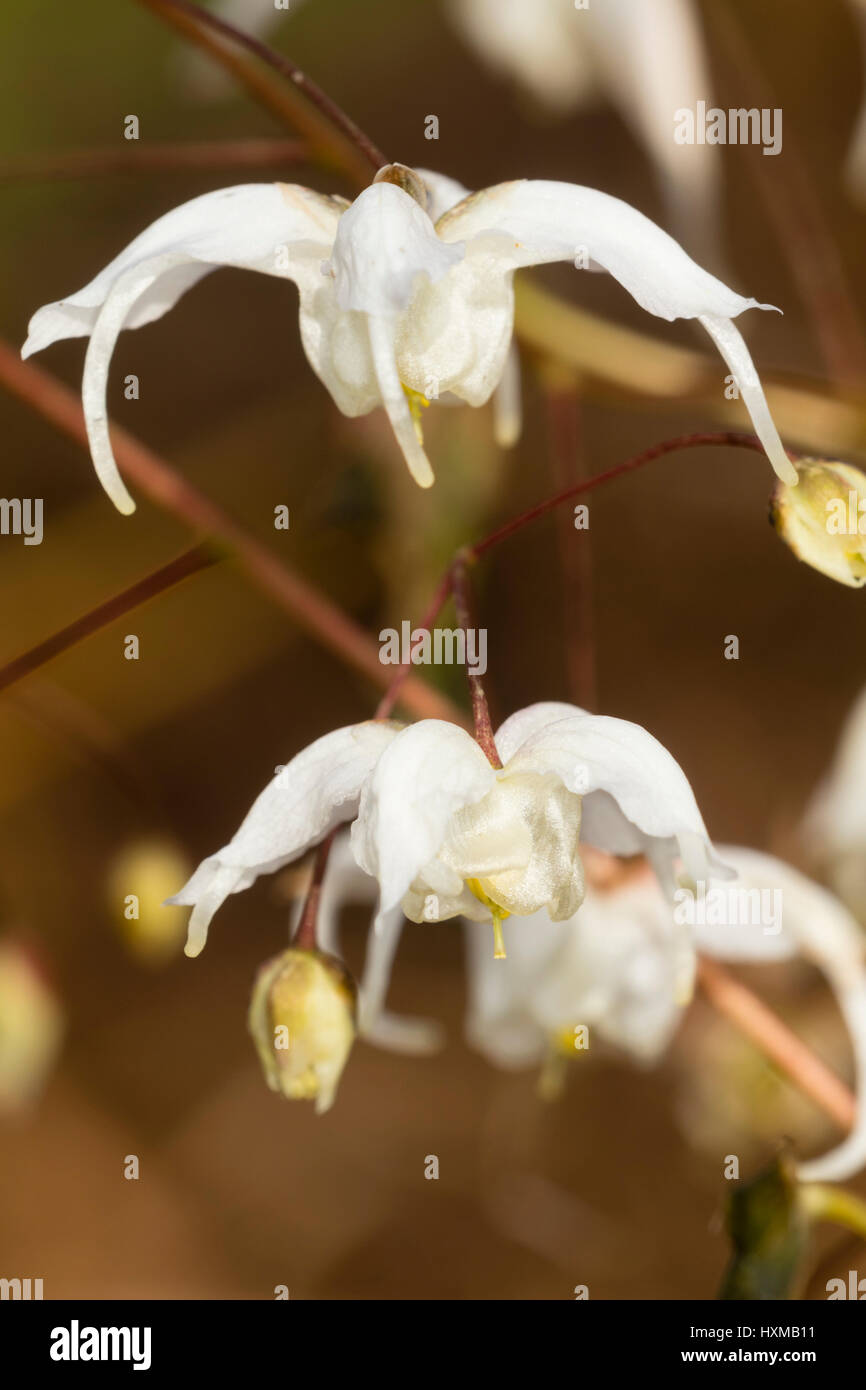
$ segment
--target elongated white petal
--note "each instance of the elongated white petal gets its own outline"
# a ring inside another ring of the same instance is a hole
[[[217,909],[230,894],[248,888],[260,874],[269,873],[302,855],[338,824],[349,820],[356,814],[361,786],[384,751],[399,736],[396,725],[372,721],[336,730],[315,741],[278,772],[255,802],[232,841],[202,862],[188,882],[169,902],[181,905],[195,904],[185,953],[196,956],[205,944],[209,922]]]
[[[593,189],[557,182],[528,180],[498,185],[474,194],[440,218],[436,229],[445,241],[498,238],[498,257],[504,270],[565,259],[584,266],[591,260],[606,268],[646,311],[665,319],[698,318],[712,336],[739,383],[742,396],[770,459],[779,476],[790,483],[793,471],[776,432],[755,370],[741,337],[728,321],[749,308],[772,308],[739,295],[694,262],[673,238],[629,204]]]
[[[412,477],[423,488],[433,485],[434,474],[420,438],[420,429],[412,418],[406,394],[398,374],[395,358],[396,319],[370,315],[368,322],[368,328],[373,364],[384,407]]]
[[[388,316],[399,314],[407,307],[421,276],[435,284],[464,256],[464,247],[453,243],[446,246],[437,236],[431,219],[411,195],[393,183],[382,182],[373,184],[361,193],[342,216],[336,234],[330,266],[335,279],[338,302],[341,309]]]
[[[735,380],[756,432],[777,475],[787,484],[796,485],[798,477],[795,467],[788,457],[773,420],[758,375],[747,347],[738,329],[729,319],[711,314],[699,315],[699,320],[713,339]]]
[[[409,1055],[429,1055],[441,1046],[444,1032],[436,1021],[418,1017],[404,1017],[385,1011],[385,1000],[394,959],[404,921],[402,910],[398,907],[384,916],[379,932],[371,929],[368,935],[364,969],[358,991],[358,1031],[367,1041],[391,1051]],[[321,950],[343,959],[339,935],[339,919],[341,911],[347,904],[374,904],[377,896],[377,882],[359,868],[352,853],[349,834],[340,834],[335,839],[329,855],[318,906],[317,927],[317,944]]]
[[[78,294],[40,309],[33,317],[22,353],[24,358],[60,339],[91,334],[85,365],[82,395],[94,466],[107,492],[122,513],[134,510],[133,502],[118,473],[109,438],[105,400],[107,376],[116,340],[122,329],[142,326],[166,313],[191,286],[217,266],[236,266],[294,280],[303,287],[322,279],[320,266],[329,249],[343,205],[334,200],[291,185],[246,185],[203,195],[167,213],[138,237]]]
[[[604,716],[581,714],[555,719],[529,735],[507,762],[506,774],[528,771],[557,773],[567,788],[583,797],[582,840],[613,853],[662,852],[671,860],[679,852],[691,878],[708,878],[711,867],[723,876],[728,872],[715,856],[688,780],[671,754],[649,732],[631,722]]]
[[[398,904],[419,872],[440,851],[448,821],[457,809],[480,800],[495,782],[495,773],[479,747],[465,731],[444,721],[424,720],[401,731],[378,761],[375,770],[364,786],[357,819],[352,828],[352,848],[359,866],[378,879],[380,886],[380,915]]]
[[[737,847],[722,846],[719,852],[737,869],[742,890],[777,894],[781,910],[782,942],[759,921],[748,926],[730,924],[698,929],[698,947],[722,959],[775,959],[794,950],[820,968],[833,989],[849,1034],[855,1064],[857,1109],[853,1130],[841,1145],[824,1155],[797,1166],[801,1181],[844,1181],[866,1166],[866,938],[853,917],[831,894],[785,863],[769,855]]]
[[[446,211],[455,206],[470,194],[470,190],[462,184],[449,176],[423,168],[416,168],[415,172],[420,176],[426,187],[428,196],[427,212],[434,224]]]

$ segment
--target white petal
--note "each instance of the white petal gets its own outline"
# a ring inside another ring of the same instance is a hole
[[[495,772],[474,740],[460,727],[438,720],[423,720],[402,731],[383,754],[362,792],[358,817],[352,829],[352,848],[359,866],[379,880],[381,914],[397,906],[422,867],[435,858],[443,842],[448,821],[457,809],[480,800],[495,782]]]
[[[197,955],[204,946],[211,917],[229,895],[249,887],[261,873],[269,873],[303,854],[338,824],[354,817],[362,784],[386,748],[398,735],[397,725],[372,721],[336,730],[312,743],[280,771],[258,797],[235,836],[225,847],[203,861],[185,886],[169,903],[195,906],[190,921],[187,955]]]
[[[85,365],[82,395],[94,464],[105,489],[122,512],[134,511],[134,504],[119,475],[110,445],[105,398],[108,371],[117,337],[124,327],[136,328],[161,316],[194,284],[216,266],[235,266],[295,280],[303,287],[321,277],[321,261],[330,248],[343,205],[295,185],[245,185],[206,194],[176,208],[146,229],[85,288],[68,298],[40,309],[33,317],[22,353],[24,358],[60,339],[92,334]]]
[[[555,719],[528,736],[506,764],[508,775],[521,771],[556,772],[568,789],[583,796],[582,840],[613,853],[662,852],[671,860],[678,851],[691,878],[708,878],[712,867],[723,877],[727,871],[714,854],[688,779],[670,753],[648,732],[634,723],[604,716],[581,714]]]
[[[395,357],[396,320],[377,315],[369,317],[368,328],[373,364],[383,403],[396,438],[414,480],[422,487],[432,486],[434,474],[410,412],[406,395],[398,373]]]
[[[535,703],[510,715],[500,726],[495,735],[495,743],[501,761],[505,764],[509,762],[520,746],[533,734],[543,729],[555,721],[588,713],[578,707],[569,703],[548,701]]]
[[[590,10],[577,12],[570,0],[449,0],[448,9],[457,28],[492,68],[520,82],[543,105],[555,111],[565,111],[584,102],[599,85],[593,69],[593,56],[586,43],[586,27],[593,17]]]
[[[742,887],[777,890],[781,897],[784,935],[793,946],[825,974],[834,992],[849,1033],[855,1064],[857,1109],[854,1127],[842,1144],[822,1157],[797,1166],[801,1181],[844,1181],[866,1166],[866,939],[854,918],[830,893],[775,857],[736,847],[723,846],[720,852],[738,871]],[[770,940],[759,927],[752,928],[753,940],[743,955],[749,959],[760,959],[762,942]],[[716,930],[713,954],[722,958],[735,958],[725,953],[725,937],[734,946],[730,931]],[[708,949],[705,932],[701,947]]]
[[[330,266],[335,279],[339,307],[344,310],[355,310],[374,315],[394,316],[407,308],[420,276],[435,284],[464,256],[464,247],[457,245],[444,245],[437,236],[430,217],[410,195],[394,183],[374,183],[361,193],[342,216],[337,230]]]
[[[502,271],[559,260],[595,261],[613,275],[645,310],[664,319],[698,318],[714,339],[737,379],[756,430],[778,475],[790,483],[792,469],[771,419],[755,369],[742,338],[728,321],[750,307],[772,308],[737,294],[695,263],[674,239],[629,204],[593,189],[550,181],[519,181],[490,188],[474,194],[442,217],[436,227],[444,241],[497,238]]]
[[[402,908],[398,906],[381,916],[368,933],[365,961],[359,989],[359,1034],[368,1041],[391,1051],[407,1055],[429,1055],[441,1048],[444,1038],[443,1030],[437,1022],[425,1018],[396,1015],[385,1010],[385,1001],[396,952],[405,920]]]

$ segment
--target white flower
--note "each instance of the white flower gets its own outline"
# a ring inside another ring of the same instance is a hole
[[[337,825],[352,820],[352,849],[357,864],[379,884],[378,927],[399,906],[414,921],[439,921],[461,914],[492,923],[497,931],[506,915],[531,915],[544,906],[555,919],[571,917],[584,897],[578,839],[616,854],[646,853],[667,887],[673,884],[675,861],[681,859],[691,880],[727,872],[714,857],[689,782],[671,755],[646,730],[626,721],[587,714],[565,704],[537,704],[514,715],[500,728],[495,740],[504,767],[496,770],[466,731],[444,721],[426,720],[405,728],[372,722],[340,729],[317,740],[283,769],[260,795],[232,841],[202,863],[173,902],[193,906],[186,952],[195,955],[203,948],[211,916],[230,894],[247,888],[258,877],[296,859]]]
[[[675,111],[709,99],[712,89],[701,28],[690,0],[604,0],[578,9],[573,0],[448,0],[448,8],[456,27],[493,69],[515,80],[546,108],[561,114],[605,96],[614,103],[652,159],[664,185],[671,214],[679,231],[707,250],[713,247],[719,188],[720,163],[717,151],[706,145],[680,146],[673,139]]]
[[[420,409],[431,397],[455,397],[476,407],[488,401],[506,371],[513,328],[513,273],[521,267],[563,260],[608,270],[645,310],[666,319],[697,318],[712,336],[731,371],[774,468],[789,483],[796,479],[772,420],[751,358],[733,319],[758,302],[736,294],[694,262],[670,236],[628,204],[595,190],[550,181],[515,181],[469,195],[453,181],[391,165],[352,204],[294,185],[245,185],[207,194],[172,210],[142,233],[84,289],[35,313],[23,351],[25,357],[64,337],[89,336],[82,391],[91,451],[98,476],[121,512],[135,508],[112,457],[106,409],[106,380],[118,333],[158,319],[193,285],[218,265],[242,267],[296,282],[299,290],[301,339],[309,362],[345,416],[359,416],[383,405],[413,477],[424,487],[434,480],[421,440]]]
[[[866,924],[866,784],[866,688],[855,702],[846,719],[831,766],[812,799],[804,819],[803,840],[828,878],[833,888],[860,921]]]
[[[821,969],[832,986],[850,1037],[856,1072],[857,1117],[851,1134],[836,1150],[798,1166],[802,1180],[845,1180],[866,1165],[866,940],[852,917],[832,895],[783,862],[754,850],[724,845],[718,851],[737,873],[736,882],[710,885],[720,898],[715,912],[696,915],[685,943],[670,906],[649,874],[632,877],[608,893],[591,890],[574,920],[553,924],[540,915],[530,923],[507,925],[508,960],[493,963],[469,930],[470,987],[467,1034],[472,1044],[501,1066],[540,1064],[553,1042],[563,1046],[576,1026],[585,1025],[594,1033],[645,1063],[658,1058],[676,1029],[684,1007],[684,947],[729,962],[779,962],[801,956]],[[770,924],[759,908],[778,894],[782,920]]]

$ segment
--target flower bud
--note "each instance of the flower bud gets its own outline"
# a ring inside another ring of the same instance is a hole
[[[771,503],[770,522],[799,559],[825,575],[850,587],[862,587],[866,581],[866,474],[852,466],[835,461],[803,460],[795,464],[798,477],[797,486],[778,483]]]
[[[374,176],[373,183],[387,182],[393,183],[411,196],[426,211],[428,204],[428,197],[427,190],[422,178],[411,168],[402,164],[397,163],[384,166]]]
[[[261,966],[255,981],[247,1020],[269,1087],[290,1099],[314,1099],[316,1114],[324,1113],[333,1103],[338,1083],[355,1037],[355,988],[350,976],[334,957],[317,951],[291,947]]]

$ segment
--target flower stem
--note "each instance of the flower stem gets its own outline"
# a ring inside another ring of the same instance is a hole
[[[803,1209],[811,1219],[829,1222],[845,1228],[866,1240],[866,1202],[841,1188],[824,1184],[810,1183],[801,1185],[799,1196]]]
[[[216,563],[221,557],[212,545],[203,544],[187,551],[179,557],[98,606],[0,668],[0,690],[4,690],[50,661],[61,653],[131,610],[189,577]]]
[[[306,896],[299,923],[291,944],[301,949],[312,950],[317,949],[317,927],[318,911],[322,885],[332,844],[339,827],[335,827],[317,847],[314,861],[312,878]]]
[[[749,1038],[808,1096],[846,1131],[852,1129],[856,1114],[856,1101],[850,1090],[775,1014],[768,1006],[717,962],[701,957],[698,963],[697,980],[711,1004]]]
[[[466,548],[467,556],[476,559],[527,525],[563,504],[592,491],[597,487],[644,466],[658,458],[680,450],[703,446],[719,446],[740,447],[763,453],[763,446],[754,434],[727,432],[702,432],[679,436],[658,443],[603,472],[573,484],[520,515],[479,541]],[[789,451],[789,457],[795,459],[800,456]]]
[[[467,665],[467,677],[470,690],[475,736],[477,742],[493,767],[498,769],[502,767],[496,747],[486,696],[480,674],[472,674]],[[472,560],[466,551],[460,551],[455,558],[451,570],[451,581],[458,623],[466,639],[465,650],[468,650],[469,631],[472,626],[471,595],[467,569]]]
[[[243,48],[290,83],[325,120],[332,131],[336,132],[353,146],[375,171],[390,162],[375,144],[326,92],[285,55],[276,51],[260,40],[188,0],[141,0],[145,5],[197,40],[202,31],[210,30],[221,38]],[[221,49],[204,44],[218,59]]]
[[[360,672],[375,685],[386,689],[390,682],[375,641],[331,600],[263,546],[252,534],[126,431],[114,426],[111,439],[119,466],[141,491],[165,511],[186,521],[193,529],[226,542],[248,578],[286,611],[309,636]],[[0,382],[57,428],[87,448],[87,435],[79,397],[42,368],[23,361],[8,344],[0,340]],[[452,702],[414,675],[404,682],[400,697],[404,706],[418,716],[461,721],[461,715]]]
[[[213,168],[260,168],[298,162],[309,156],[309,147],[304,141],[294,138],[254,138],[248,139],[167,142],[140,147],[75,150],[58,155],[35,155],[0,161],[0,182],[69,179],[116,174]]]

